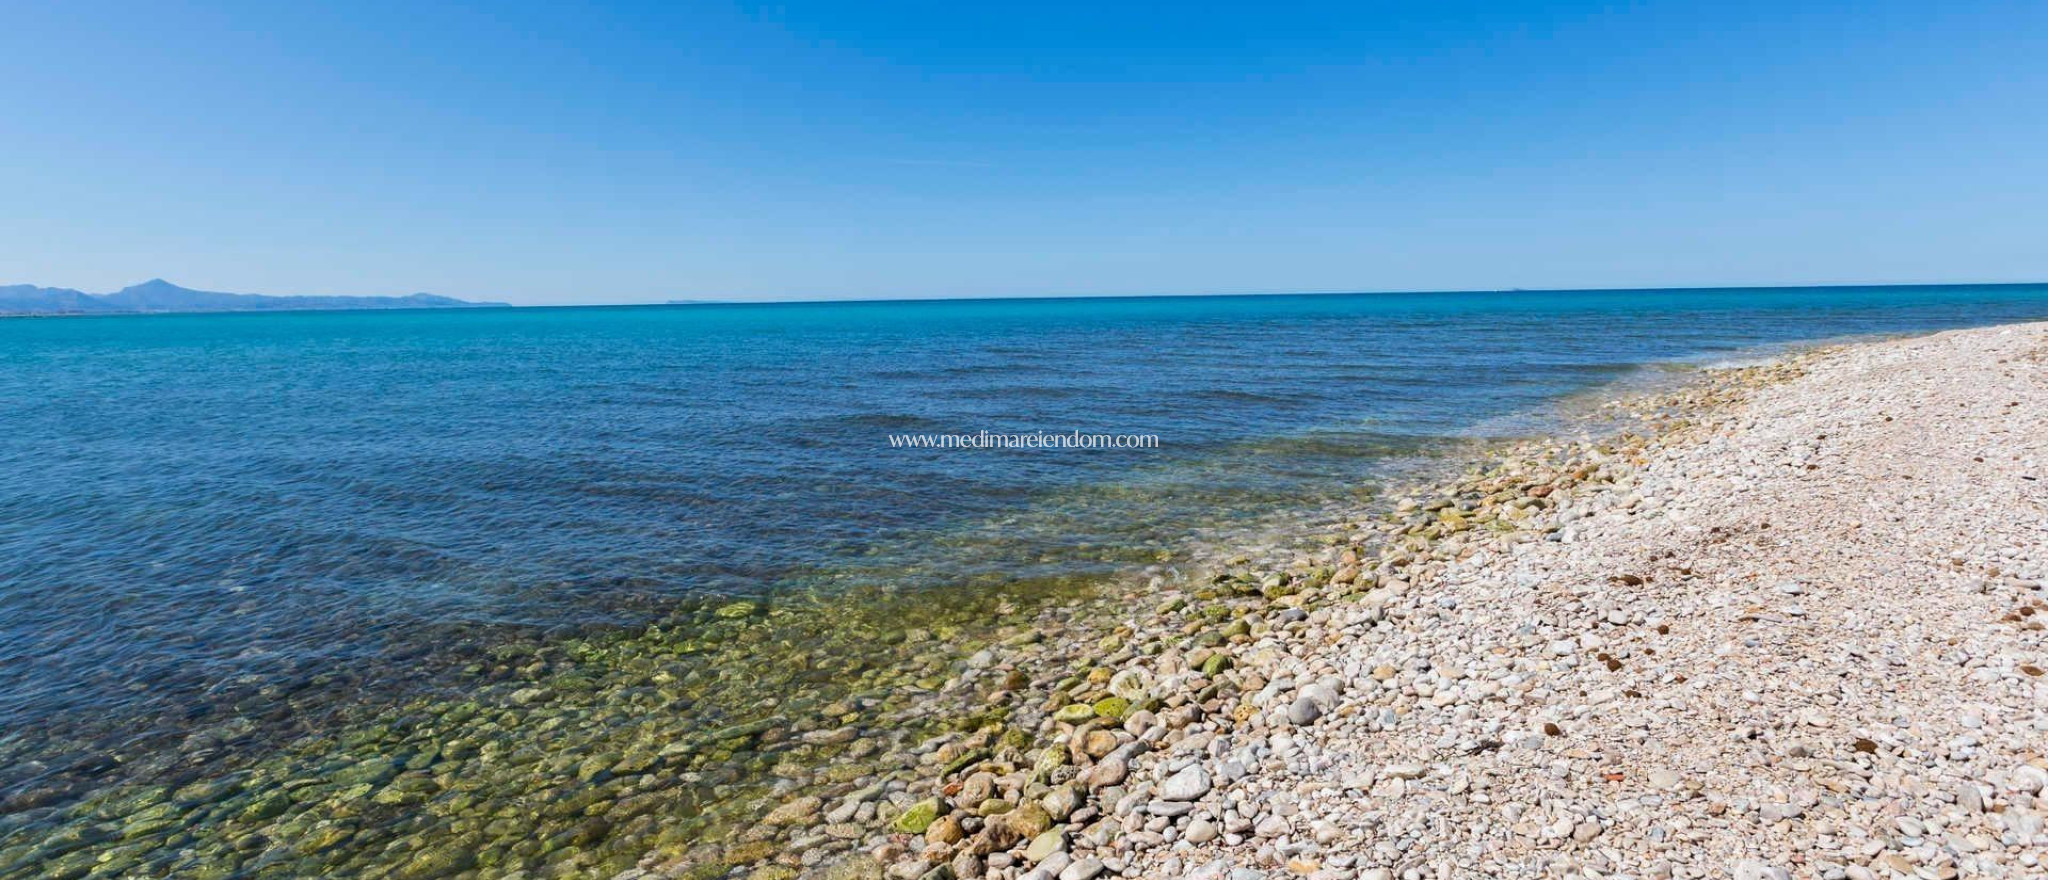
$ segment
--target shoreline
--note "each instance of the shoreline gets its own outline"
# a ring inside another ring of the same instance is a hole
[[[1494,515],[1446,520],[1439,512],[1447,499],[1472,495],[1506,468],[1539,467],[1551,473],[1550,492],[1605,486],[1601,465],[1634,454],[1761,385],[1785,380],[1822,349],[1731,369],[1701,368],[1676,383],[1618,393],[1612,385],[1582,393],[1575,422],[1601,424],[1601,429],[1576,439],[1548,433],[1505,442],[1474,441],[1470,453],[1394,495],[1393,500],[1347,512],[1351,534],[1325,533],[1320,541],[1260,541],[1247,554],[1218,543],[1206,576],[1176,584],[1155,581],[1122,597],[1150,610],[1129,612],[1108,643],[1070,645],[1060,654],[1085,658],[1076,675],[1056,676],[1041,705],[1022,707],[1038,749],[1015,748],[1007,764],[1034,780],[1010,793],[1041,788],[1039,810],[1020,805],[1002,818],[977,814],[974,806],[957,809],[945,792],[965,791],[975,763],[959,763],[993,744],[985,735],[943,736],[920,746],[930,778],[874,799],[893,807],[874,810],[893,834],[868,850],[825,866],[822,876],[917,878],[991,876],[1009,854],[1013,876],[1044,880],[1059,876],[1087,851],[1109,848],[1082,842],[1146,830],[1077,828],[1147,808],[1120,791],[1134,764],[1160,744],[1185,742],[1172,734],[1206,724],[1232,728],[1251,718],[1252,699],[1271,682],[1239,677],[1250,662],[1246,649],[1337,605],[1366,600],[1386,582],[1405,591],[1433,554],[1469,552],[1464,543],[1440,540],[1491,526]],[[652,866],[657,876],[689,876],[702,862]],[[1028,658],[998,659],[989,667],[998,671],[1031,663]],[[1075,874],[1116,875],[1108,866],[1081,864]],[[1056,854],[1041,836],[1068,827]],[[963,851],[980,860],[981,873],[967,860],[929,857]],[[1184,653],[1160,647],[1169,640],[1195,646]],[[1123,642],[1140,635],[1152,643],[1135,651]],[[1107,714],[1097,710],[1104,700],[1124,700]],[[1120,681],[1123,666],[1144,672]],[[1317,554],[1302,550],[1303,543],[1323,545]],[[1644,434],[1624,426],[1648,424]]]
[[[1464,455],[1440,459],[1407,502],[1376,499],[1324,529],[1338,503],[1303,512],[1280,527],[1207,539],[1184,569],[1158,565],[1082,590],[1050,583],[1031,595],[951,597],[943,604],[908,596],[855,622],[826,598],[717,602],[647,629],[535,646],[484,661],[507,675],[464,700],[412,700],[371,726],[310,737],[229,776],[101,791],[30,824],[0,816],[0,878],[114,876],[149,864],[196,876],[292,876],[314,870],[386,877],[641,877],[1028,878],[1232,876],[1463,876],[1454,864],[1378,857],[1339,821],[1282,816],[1286,830],[1217,802],[1262,775],[1262,765],[1304,753],[1290,735],[1363,718],[1350,701],[1358,671],[1330,661],[1347,626],[1400,623],[1444,575],[1524,539],[1547,544],[1569,528],[1554,521],[1560,501],[1607,496],[1646,465],[1811,367],[1892,342],[1852,342],[1731,369],[1696,366],[1672,388],[1660,380],[1575,414],[1598,433],[1472,442],[1478,464],[1457,476]],[[796,637],[829,633],[786,669],[727,668],[752,655],[734,646]],[[1359,801],[1433,784],[1436,761],[1416,777],[1367,778]],[[1197,755],[1208,791],[1192,800],[1164,797]],[[1413,703],[1416,671],[1398,663],[1390,678]],[[711,728],[677,727],[678,715],[722,722]],[[754,704],[765,686],[788,695],[772,704]],[[554,786],[512,781],[538,775],[571,780]],[[408,828],[412,812],[446,824]],[[529,841],[537,817],[549,837]],[[1309,676],[1290,664],[1322,662]],[[818,675],[846,681],[813,688]],[[1430,847],[1423,833],[1403,848]]]
[[[1278,571],[1228,573],[1128,622],[1124,637],[1018,719],[1037,739],[1005,745],[982,732],[927,743],[924,782],[873,796],[894,832],[822,872],[824,876],[918,878],[1279,877],[1357,878],[1491,876],[1791,877],[2016,876],[2040,870],[2044,838],[2038,804],[2048,764],[2028,743],[2048,729],[2037,611],[2048,558],[2022,544],[1953,555],[1952,567],[1990,573],[1960,589],[2004,603],[1996,675],[1917,692],[1926,716],[1890,725],[1867,711],[1839,720],[1848,697],[1885,702],[1881,688],[1826,693],[1830,678],[1805,669],[1841,658],[1785,651],[1760,670],[1729,673],[1763,648],[1757,630],[1797,630],[1827,619],[1796,598],[1856,595],[1857,561],[1827,558],[1844,535],[1798,519],[1770,534],[1769,514],[1735,504],[1767,487],[1856,496],[1866,485],[1829,485],[1827,432],[1776,471],[1730,452],[1823,422],[1855,455],[1890,464],[1902,442],[1854,420],[1889,392],[1892,421],[1925,420],[1941,442],[1966,440],[1911,393],[1977,397],[2002,376],[2019,386],[1993,419],[2048,405],[2048,324],[2020,324],[1827,347],[1762,365],[1714,372],[1678,391],[1618,402],[1652,429],[1603,441],[1523,443],[1437,498],[1399,501],[1394,516]],[[1764,534],[1733,561],[1697,544],[1725,545],[1734,529],[1669,523],[1731,517]],[[1960,637],[1890,651],[1889,666],[1943,665]],[[1899,533],[1938,543],[1975,537],[1944,515],[1941,524],[1902,524]],[[1998,707],[1940,720],[1939,708],[1988,698]],[[1873,620],[1851,603],[1845,616],[1865,629],[1934,622]],[[1698,702],[1714,703],[1719,738],[1696,729]],[[2034,470],[2040,440],[2002,451]],[[1690,486],[1703,472],[1720,477],[1728,498]],[[1809,558],[1770,555],[1793,541],[1813,545]],[[1917,369],[1913,390],[1893,388],[1892,373]],[[1982,488],[1949,469],[1950,492]],[[1873,680],[1870,668],[1842,668],[1835,678]],[[1946,742],[1918,728],[1952,719]],[[792,801],[785,817],[833,806]]]

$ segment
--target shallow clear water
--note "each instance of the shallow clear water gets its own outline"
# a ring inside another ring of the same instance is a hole
[[[1353,492],[1450,437],[1523,428],[1511,417],[1656,361],[1701,360],[1766,343],[2048,318],[2048,286],[1934,288],[1500,293],[714,306],[60,318],[0,322],[0,730],[93,723],[141,730],[223,712],[215,696],[234,692],[239,709],[319,680],[364,700],[413,678],[407,658],[474,634],[645,620],[687,596],[849,589],[988,590],[1014,580],[1090,576],[1157,557],[1193,531]],[[1039,430],[1158,434],[1158,450],[892,450],[889,433]]]

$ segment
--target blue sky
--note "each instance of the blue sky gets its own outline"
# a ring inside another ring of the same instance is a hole
[[[628,302],[688,298],[775,299],[2048,280],[2048,5],[2035,3],[1261,4],[938,3],[634,4],[0,3],[0,280],[108,290],[155,275],[206,289],[288,293],[435,293],[527,303]]]

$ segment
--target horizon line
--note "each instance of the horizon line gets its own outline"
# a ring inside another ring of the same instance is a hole
[[[1747,291],[1768,291],[2022,287],[2048,286],[2048,280],[2020,281],[1827,283],[1809,284],[1690,285],[1663,287],[1562,287],[1381,290],[1330,290],[1198,293],[1084,294],[1063,293],[975,296],[856,297],[833,299],[680,299],[652,302],[568,303],[515,303],[465,300],[447,295],[424,292],[402,295],[305,294],[252,294],[279,299],[400,299],[421,294],[455,299],[463,305],[381,309],[317,308],[291,309],[209,309],[117,312],[0,313],[0,318],[123,317],[211,314],[261,314],[326,312],[539,309],[684,308],[715,306],[771,306],[1064,301],[1081,300],[1150,300],[1367,296],[1437,296],[1487,294],[1624,293],[1697,293]]]
[[[1251,292],[1110,294],[1106,293],[1064,293],[969,296],[903,296],[754,300],[703,298],[690,298],[653,302],[503,304],[487,308],[606,308],[808,305],[883,303],[1162,299],[1208,299],[1264,297],[1395,296],[1530,293],[1625,293],[1856,289],[1902,289],[2048,286],[2048,279],[2021,281],[1820,283],[1814,284],[1717,284],[1673,286],[1456,288],[1422,289],[1272,291]]]

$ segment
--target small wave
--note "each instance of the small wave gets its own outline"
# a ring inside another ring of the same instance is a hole
[[[1745,369],[1770,365],[1780,360],[1782,356],[1757,354],[1746,356],[1729,356],[1706,361],[1694,365],[1695,369],[1707,371]]]
[[[1034,385],[998,386],[962,390],[954,393],[955,397],[972,399],[1009,400],[1022,398],[1055,400],[1070,399],[1087,396],[1099,392],[1081,388]]]
[[[914,414],[877,412],[846,415],[826,416],[802,420],[802,424],[813,428],[827,426],[846,429],[906,432],[922,431],[927,432],[947,430],[948,424],[932,418]]]
[[[1179,396],[1189,400],[1234,403],[1264,404],[1268,405],[1296,403],[1311,398],[1312,395],[1301,393],[1280,393],[1249,391],[1234,389],[1199,389],[1187,392]]]

